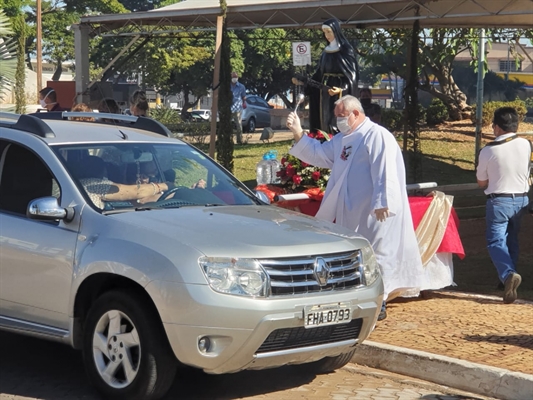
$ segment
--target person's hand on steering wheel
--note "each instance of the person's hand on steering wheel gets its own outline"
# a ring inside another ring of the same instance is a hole
[[[198,188],[205,189],[206,187],[206,181],[203,180],[203,179],[199,179],[198,182],[192,185],[191,186],[192,189]]]

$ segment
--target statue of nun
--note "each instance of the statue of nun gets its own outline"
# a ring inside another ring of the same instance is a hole
[[[304,92],[309,98],[309,115],[311,131],[319,129],[335,135],[338,131],[336,125],[336,119],[334,115],[334,103],[343,95],[351,95],[356,96],[358,78],[357,73],[357,63],[353,48],[342,32],[338,19],[333,18],[327,20],[323,23],[322,28],[327,44],[321,55],[316,72],[308,79],[303,81],[293,78],[293,83],[306,85]]]

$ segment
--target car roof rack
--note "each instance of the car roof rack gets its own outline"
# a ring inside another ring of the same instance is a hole
[[[63,120],[68,120],[74,117],[78,118],[82,117],[87,118],[93,118],[94,121],[82,121],[90,123],[94,122],[121,127],[125,127],[138,129],[148,131],[168,137],[172,137],[171,133],[166,126],[155,120],[147,117],[141,117],[118,114],[106,113],[84,112],[63,112],[58,111],[54,112],[41,112],[29,114],[40,119]]]
[[[23,131],[34,134],[40,137],[47,138],[54,138],[55,135],[52,129],[44,122],[42,120],[31,115],[10,113],[4,112],[0,112],[0,127],[4,127],[13,129]],[[5,121],[1,121],[1,119],[6,120],[16,120],[16,123],[6,123]]]

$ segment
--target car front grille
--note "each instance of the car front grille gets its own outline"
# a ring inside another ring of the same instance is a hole
[[[346,340],[358,339],[363,321],[360,317],[346,324],[332,325],[307,329],[303,327],[278,329],[272,332],[263,343],[256,352],[255,354],[292,349],[338,342]]]
[[[349,289],[356,287],[362,284],[362,271],[361,254],[359,250],[354,252],[321,256],[314,256],[295,258],[273,259],[266,259],[258,260],[267,272],[270,278],[271,296],[284,296],[323,292],[328,292]],[[317,279],[315,266],[318,258],[322,258],[325,262],[329,270],[326,275],[325,281],[321,286]]]

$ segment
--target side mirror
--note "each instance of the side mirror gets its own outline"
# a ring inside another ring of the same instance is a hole
[[[259,190],[256,190],[255,193],[256,197],[261,201],[264,203],[269,204],[271,204],[269,197],[263,192]]]
[[[69,223],[74,217],[74,209],[70,207],[66,208],[60,207],[58,199],[54,197],[43,197],[31,201],[28,206],[26,214],[28,218],[40,220],[64,220]]]

